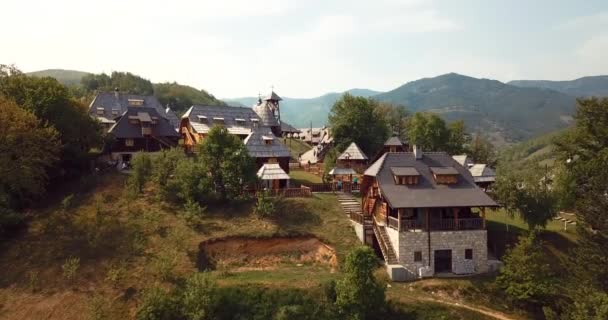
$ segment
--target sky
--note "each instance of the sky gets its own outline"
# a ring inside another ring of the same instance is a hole
[[[387,91],[413,80],[451,72],[503,81],[526,79],[568,80],[589,75],[608,74],[608,0],[567,1],[553,0],[520,1],[468,0],[227,0],[158,1],[99,0],[2,0],[0,14],[0,64],[14,64],[25,72],[55,68],[79,70],[96,73],[118,71],[129,71],[156,82],[175,81],[205,90],[220,98],[251,96],[268,92],[272,86],[279,95],[294,97],[310,97],[357,88]]]

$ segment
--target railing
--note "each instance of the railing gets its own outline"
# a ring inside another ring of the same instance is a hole
[[[269,196],[280,196],[288,198],[299,197],[312,197],[311,189],[307,187],[303,186],[300,188],[287,188],[283,189],[267,190]],[[264,191],[254,190],[245,190],[244,192],[248,194],[253,197],[260,196],[258,195]]]
[[[458,230],[478,230],[483,229],[483,218],[467,218],[465,219],[460,219],[456,220],[452,219],[438,220],[431,220],[430,225],[431,231]],[[396,230],[404,231],[421,230],[427,230],[426,222],[415,220],[407,220],[403,219],[400,221],[396,218],[388,216],[388,226]]]
[[[142,132],[142,135],[151,135],[152,131],[153,130],[149,127],[143,127],[141,128]]]
[[[330,192],[335,191],[334,186],[332,183],[313,183],[311,184],[306,184],[305,186],[311,189],[311,192]]]
[[[396,218],[389,216],[388,219],[388,226],[394,229],[399,230],[399,220]]]
[[[289,162],[289,168],[292,169],[299,169],[303,166],[298,162]]]
[[[372,220],[371,216],[369,216],[356,212],[350,211],[349,214],[350,219],[358,223],[366,225],[367,224],[372,224]]]

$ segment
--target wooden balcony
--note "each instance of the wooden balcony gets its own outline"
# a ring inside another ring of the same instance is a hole
[[[426,231],[430,228],[431,231],[441,231],[464,230],[484,230],[483,218],[448,219],[438,220],[431,220],[428,227],[424,221],[412,220],[408,220],[404,219],[400,220],[394,217],[388,216],[388,227],[400,231]]]

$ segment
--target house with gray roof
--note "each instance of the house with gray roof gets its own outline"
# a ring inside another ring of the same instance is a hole
[[[461,155],[456,155],[452,156],[454,160],[469,170],[475,181],[478,186],[486,191],[495,183],[496,179],[496,174],[495,170],[486,164],[482,164],[476,163],[469,157],[465,154]]]
[[[155,96],[150,96],[138,95],[123,93],[116,90],[112,92],[101,92],[97,94],[89,106],[89,115],[101,122],[105,132],[116,123],[117,118],[120,118],[125,111],[130,107],[143,107],[156,109],[157,114],[162,117],[167,118],[177,131],[179,123],[173,121],[172,116],[176,116],[169,108],[165,109]],[[166,112],[171,111],[172,115]]]
[[[385,153],[364,172],[361,188],[363,213],[373,221],[372,225],[363,226],[372,237],[366,241],[377,241],[385,258],[390,277],[396,280],[406,280],[442,274],[475,274],[488,271],[487,252],[487,236],[485,214],[487,208],[497,207],[496,202],[477,186],[470,171],[444,152],[424,152],[415,148],[414,152]]]
[[[156,108],[139,106],[137,107],[128,107],[120,116],[115,118],[115,122],[109,129],[107,133],[110,138],[108,143],[104,146],[104,152],[108,153],[112,159],[121,162],[129,162],[133,154],[140,152],[156,152],[160,150],[177,146],[180,136],[168,120],[161,115]]]
[[[251,157],[256,160],[257,168],[261,168],[264,163],[279,163],[285,172],[289,172],[289,163],[290,153],[288,149],[273,132],[272,127],[264,125],[262,119],[252,108],[240,107],[194,105],[183,115],[180,124],[180,132],[184,140],[184,145],[187,151],[192,152],[196,151],[195,146],[204,140],[213,126],[222,126],[226,128],[229,133],[237,136],[243,141]]]

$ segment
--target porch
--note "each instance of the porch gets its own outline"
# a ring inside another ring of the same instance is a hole
[[[485,208],[479,208],[479,212],[475,212],[470,208],[422,208],[400,209],[393,209],[389,207],[386,211],[386,216],[381,213],[376,215],[375,220],[380,223],[400,232],[417,231],[444,231],[467,230],[482,230],[486,228],[485,215]]]

